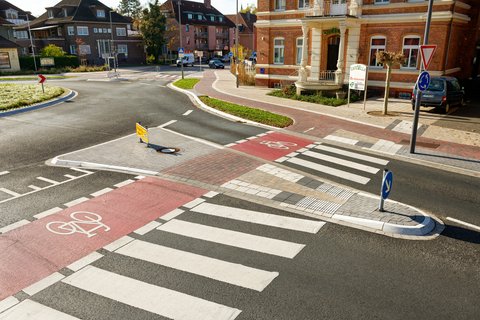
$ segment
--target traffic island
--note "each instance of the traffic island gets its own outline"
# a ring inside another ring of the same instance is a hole
[[[43,92],[41,87],[37,85],[23,84],[16,84],[6,83],[4,84],[0,84],[0,111],[5,111],[28,106],[55,98],[62,95],[65,91],[65,88],[57,87],[45,86],[45,92]]]

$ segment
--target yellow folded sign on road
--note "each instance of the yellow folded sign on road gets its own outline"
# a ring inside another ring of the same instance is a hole
[[[136,133],[137,135],[143,142],[148,144],[149,143],[148,134],[148,129],[142,126],[141,124],[137,123],[136,124]]]

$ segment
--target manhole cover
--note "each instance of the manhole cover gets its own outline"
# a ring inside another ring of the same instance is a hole
[[[158,150],[157,151],[157,152],[169,154],[177,153],[180,150],[177,148],[162,148]]]

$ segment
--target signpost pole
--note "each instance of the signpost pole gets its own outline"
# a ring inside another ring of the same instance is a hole
[[[181,6],[181,0],[178,0],[177,4],[178,4],[179,23],[179,39],[180,47],[183,48],[182,39],[182,24],[181,13],[181,9],[180,4]],[[179,57],[181,66],[181,74],[183,80],[184,78],[184,72],[183,57]]]
[[[368,83],[368,72],[369,70],[367,65],[366,72],[365,83],[364,98],[363,109],[365,112],[366,106],[367,95]]]
[[[350,98],[351,90],[349,85],[348,90],[348,96],[347,101],[348,99],[347,105],[347,109],[349,107],[350,103]]]
[[[416,84],[417,90],[415,100],[415,106],[413,123],[412,128],[412,132],[410,144],[410,153],[415,153],[415,146],[416,142],[417,130],[419,118],[419,113],[421,98],[421,92]],[[430,27],[432,14],[433,4],[433,0],[429,0],[428,6],[428,10],[426,23],[424,37],[424,45],[428,44]],[[421,73],[423,70],[423,64],[420,71]]]
[[[384,206],[383,189],[385,181],[386,174],[388,171],[388,169],[384,169],[382,181],[381,187],[379,209],[380,212],[384,212]]]

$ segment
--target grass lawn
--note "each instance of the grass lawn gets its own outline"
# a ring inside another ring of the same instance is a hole
[[[27,76],[25,77],[8,77],[0,78],[0,81],[26,81],[33,80],[37,81],[39,80],[38,76]],[[47,80],[54,79],[62,79],[71,78],[71,76],[47,76]]]
[[[241,118],[259,123],[276,127],[283,128],[293,124],[293,120],[290,118],[285,116],[272,113],[271,112],[253,108],[224,101],[212,98],[205,96],[200,96],[201,101],[207,105],[211,107],[221,111]]]
[[[173,83],[173,85],[182,89],[193,89],[193,87],[201,80],[197,78],[186,78],[184,79],[180,79]]]
[[[64,93],[64,89],[59,87],[55,87],[45,86],[45,93],[42,92],[41,85],[15,84],[0,84],[0,111],[11,109],[29,105],[51,99],[55,97],[59,96]]]
[[[313,93],[307,94],[297,95],[294,87],[288,87],[287,88],[271,91],[268,95],[295,100],[309,102],[314,103],[336,107],[342,105],[344,105],[348,103],[347,99],[338,99],[334,97],[328,97],[317,94],[311,94]],[[351,99],[350,97],[350,102],[358,101],[359,97],[352,94]]]

